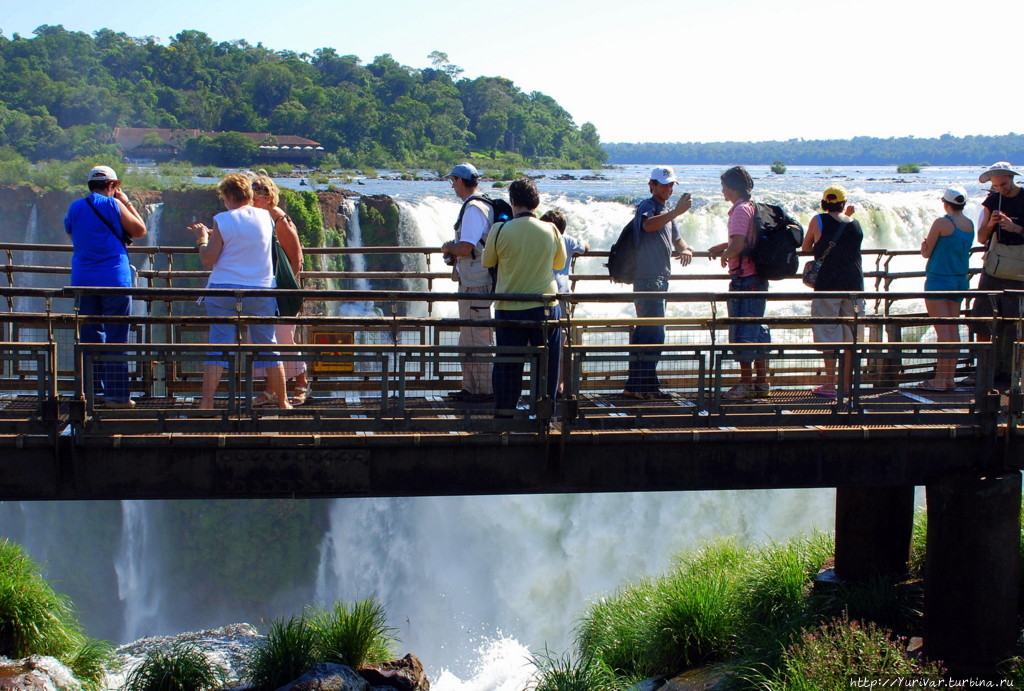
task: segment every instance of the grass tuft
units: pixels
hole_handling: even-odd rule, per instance
[[[273,622],[266,638],[253,649],[247,664],[248,675],[253,687],[262,690],[271,690],[276,689],[300,677],[318,662],[316,636],[309,624],[302,618],[292,618],[286,622],[279,620]]]
[[[767,691],[835,691],[849,688],[849,678],[853,676],[895,677],[940,680],[944,670],[936,663],[919,663],[906,656],[904,639],[892,637],[890,632],[872,623],[862,623],[844,616],[830,621],[817,628],[802,630],[785,652],[782,667],[777,675],[762,678],[759,683],[752,679],[747,680]]]
[[[559,656],[546,649],[544,653],[533,656],[530,661],[537,669],[530,687],[531,691],[617,691],[622,688],[622,681],[602,662],[591,657],[578,657],[567,654]]]
[[[69,598],[55,592],[43,578],[39,567],[18,545],[7,540],[0,540],[0,655],[15,659],[36,655],[52,656],[68,666],[87,690],[98,689],[103,678],[104,668],[112,660],[112,649],[109,644],[91,639],[84,635],[75,610]]]
[[[223,687],[227,680],[226,670],[210,662],[201,649],[191,643],[178,642],[169,650],[158,649],[150,651],[143,660],[128,676],[123,687],[124,691],[211,691]]]
[[[346,665],[353,668],[393,659],[396,629],[388,626],[386,613],[378,600],[366,599],[353,603],[336,603],[331,610],[310,609],[309,624],[315,634],[321,662],[332,662]]]
[[[338,663],[354,668],[393,659],[396,630],[387,625],[385,612],[381,604],[372,598],[352,603],[338,603],[331,609],[310,608],[303,617],[273,622],[266,638],[254,648],[247,665],[248,676],[254,688],[272,690],[291,682],[319,663]]]

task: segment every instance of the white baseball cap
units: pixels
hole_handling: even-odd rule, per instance
[[[967,191],[962,187],[956,185],[945,190],[942,196],[942,200],[951,204],[962,205],[968,201]]]
[[[664,185],[678,182],[677,178],[675,177],[674,170],[670,167],[657,167],[652,170],[649,179]]]
[[[97,181],[117,181],[118,179],[117,173],[110,167],[101,165],[91,169],[88,176],[88,182]]]

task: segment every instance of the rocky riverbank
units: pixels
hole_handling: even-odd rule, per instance
[[[128,676],[152,652],[158,650],[170,651],[176,644],[189,643],[202,650],[209,660],[226,671],[226,690],[241,691],[249,688],[245,681],[246,662],[251,651],[264,637],[250,624],[240,623],[213,629],[175,635],[144,638],[118,648],[115,652],[115,663],[108,671],[102,686],[104,691],[121,691]],[[292,683],[282,688],[290,691],[305,691],[315,689],[336,689],[340,691],[429,691],[430,683],[418,658],[410,654],[401,659],[354,670],[339,664],[320,664]],[[20,660],[9,660],[0,656],[0,691],[81,691],[82,685],[65,665],[52,657],[33,656]]]

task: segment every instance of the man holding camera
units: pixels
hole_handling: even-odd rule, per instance
[[[458,276],[460,293],[480,293],[479,297],[458,301],[460,320],[490,320],[493,288],[491,275],[481,262],[488,232],[494,221],[493,208],[486,202],[470,199],[477,192],[479,173],[472,164],[464,163],[454,167],[448,177],[456,194],[463,203],[459,216],[455,224],[455,239],[442,245],[446,262],[453,263]],[[491,363],[475,361],[482,354],[470,354],[462,361],[462,389],[449,395],[456,401],[481,402],[493,400]],[[493,329],[488,326],[461,326],[458,345],[462,347],[481,346],[493,347]]]
[[[1024,260],[1024,195],[1014,179],[1018,174],[1008,162],[996,162],[979,176],[979,182],[991,184],[991,189],[983,204],[982,216],[977,227],[977,240],[987,248],[985,267],[980,277],[978,289],[984,291],[1024,290],[1024,271],[1019,270]],[[1016,327],[1011,324],[1004,324],[999,335],[995,377],[997,385],[1008,383],[1011,372],[1012,350]],[[1003,318],[1017,319],[1020,313],[1017,299],[1004,294],[994,306]],[[987,298],[981,297],[975,300],[972,314],[976,317],[993,317],[993,303]],[[989,324],[981,324],[975,327],[978,340],[992,340]]]
[[[130,203],[114,170],[107,166],[95,166],[89,173],[87,181],[90,193],[86,198],[72,202],[65,218],[65,228],[73,244],[70,286],[109,287],[132,288],[132,272],[126,247],[131,241],[146,236],[146,226],[140,214]],[[104,394],[105,406],[113,408],[129,408],[135,405],[130,398],[127,362],[123,360],[98,362],[94,364],[94,392]],[[131,314],[131,295],[82,295],[78,302],[79,315],[126,316]],[[129,324],[125,321],[114,323],[82,323],[80,336],[82,343],[128,343]]]
[[[671,273],[671,258],[676,257],[685,268],[692,261],[693,251],[682,238],[677,228],[676,219],[691,208],[692,201],[690,193],[682,193],[673,208],[667,206],[677,180],[671,167],[657,167],[652,170],[648,184],[652,196],[638,205],[634,219],[634,237],[636,244],[636,272],[633,285],[634,292],[667,292]],[[638,399],[670,399],[672,395],[661,390],[657,371],[659,351],[630,351],[637,361],[631,362],[623,396]],[[629,343],[647,345],[665,343],[666,333],[664,325],[639,325],[634,328]],[[635,302],[637,318],[660,318],[665,316],[666,301],[662,299],[642,299]]]

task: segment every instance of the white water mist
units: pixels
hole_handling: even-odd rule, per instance
[[[122,514],[122,537],[115,563],[119,596],[124,617],[122,640],[129,641],[160,632],[161,614],[164,606],[160,578],[161,552],[151,528],[154,522],[152,502],[126,500],[121,502]]]

